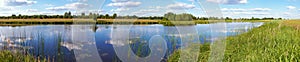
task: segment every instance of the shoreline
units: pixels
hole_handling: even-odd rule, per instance
[[[300,40],[299,35],[300,37],[300,20],[286,20],[284,21],[275,21],[266,23],[263,25],[259,27],[251,29],[250,31],[245,33],[234,36],[230,36],[225,39],[227,40],[221,40],[226,43],[224,50],[224,54],[221,61],[227,62],[236,61],[240,61],[244,62],[251,61],[259,61],[257,62],[266,61],[276,61],[274,62],[282,61],[284,62],[289,61],[294,62],[298,60],[300,55],[300,53],[296,53],[300,51],[300,50],[298,50],[300,47],[296,47],[300,44],[299,40]],[[210,47],[213,46],[211,43],[203,43],[205,44],[200,44],[195,46],[200,46],[201,52],[199,52],[199,55],[198,60],[200,60],[204,62],[208,61],[211,56],[212,52],[217,51]],[[177,62],[179,58],[181,52],[190,52],[193,50],[189,49],[186,49],[182,50],[175,50],[175,53],[170,56],[171,58],[167,59]],[[194,44],[193,46],[189,46],[191,47],[195,47]]]
[[[184,21],[165,21],[159,20],[141,19],[97,19],[97,21],[95,21],[91,19],[0,19],[0,26],[15,26],[32,25],[48,25],[55,24],[53,25],[60,24],[91,24],[89,23],[96,24],[147,24],[162,24],[167,26],[182,25],[187,25],[204,24],[208,24],[218,22],[269,22],[273,20],[220,20],[222,21],[214,20],[202,20]]]

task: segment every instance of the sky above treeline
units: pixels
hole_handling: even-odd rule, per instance
[[[254,17],[259,18],[268,17],[296,19],[300,19],[300,0],[0,0],[0,16],[9,16],[13,14],[32,15],[62,15],[66,12],[71,11],[73,15],[77,15],[83,13],[88,13],[111,14],[116,13],[119,15],[127,15],[148,16],[164,16],[162,15],[168,12],[179,13],[189,13],[195,16],[200,17],[208,17],[212,14],[219,16],[235,18],[249,18]]]

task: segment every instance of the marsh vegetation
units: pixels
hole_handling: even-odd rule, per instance
[[[269,22],[260,27],[252,29],[252,30],[246,33],[235,36],[228,37],[225,42],[226,42],[226,48],[224,57],[223,61],[228,62],[234,62],[238,61],[245,62],[270,62],[268,61],[275,62],[295,62],[300,61],[300,49],[299,51],[300,47],[299,48],[300,42],[300,30],[298,29],[298,25],[299,21],[277,21],[273,22]],[[207,61],[210,57],[211,47],[210,49],[210,44],[201,44],[201,49],[200,53],[199,62],[207,62]],[[183,51],[177,51],[172,55],[169,60],[172,62],[173,61],[177,61],[180,57],[179,53]]]

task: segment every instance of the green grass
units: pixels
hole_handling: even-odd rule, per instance
[[[37,61],[42,62],[46,62],[50,60],[36,58],[30,55],[26,55],[18,52],[12,52],[7,50],[3,50],[1,51],[0,52],[0,62],[39,62]]]
[[[267,62],[272,61],[279,62],[277,61],[291,62],[295,62],[300,61],[300,45],[300,30],[298,30],[292,27],[288,26],[282,24],[282,22],[270,22],[258,28],[256,28],[249,32],[245,34],[239,35],[235,37],[232,37],[228,38],[224,61],[239,61],[246,62],[244,61],[258,62],[256,61],[263,62]]]
[[[286,26],[289,24],[284,24],[284,22],[276,21],[274,22],[268,22],[266,23],[262,26],[254,29],[246,33],[239,35],[231,37],[228,37],[226,41],[226,48],[223,61],[226,62],[295,62],[300,61],[300,30],[298,30],[294,27],[290,26]],[[199,62],[207,62],[208,59],[211,51],[209,47],[201,47],[201,49],[207,52],[200,51],[200,53]],[[180,51],[176,51],[175,54],[174,54],[169,57],[169,61],[177,61],[180,56],[179,55]],[[208,46],[210,45],[205,45]]]
[[[210,56],[210,45],[209,43],[206,43],[202,44],[190,44],[192,45],[188,47],[181,50],[178,50],[174,51],[172,55],[168,58],[168,62],[179,62],[177,61],[184,62],[193,62],[197,61],[202,62],[207,62]],[[199,59],[201,60],[187,59],[180,59],[179,61],[179,58],[195,58],[195,56],[197,56],[198,54],[198,59]],[[191,53],[196,51],[192,51],[194,50],[201,50],[197,53]],[[199,48],[194,46],[200,46],[200,49],[193,49],[195,48]],[[184,53],[186,54],[181,54],[185,56],[181,56],[180,53]]]

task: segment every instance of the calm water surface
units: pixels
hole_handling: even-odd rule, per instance
[[[255,27],[263,26],[263,23],[257,23],[240,22],[236,23],[225,23],[227,24],[219,27],[227,28],[224,30],[218,30],[218,28],[212,27],[212,24],[201,24],[190,26],[165,26],[157,24],[155,25],[117,25],[119,26],[111,25],[42,25],[24,26],[18,27],[0,26],[0,45],[1,49],[16,51],[23,51],[23,53],[27,53],[32,54],[37,57],[45,58],[59,62],[64,61],[69,62],[82,61],[87,60],[91,62],[96,61],[100,61],[107,62],[127,60],[121,57],[127,56],[131,56],[146,57],[152,54],[158,54],[156,55],[162,58],[155,58],[160,61],[164,61],[174,50],[180,48],[185,44],[181,41],[189,41],[197,43],[211,42],[218,39],[219,35],[232,36],[240,34],[246,32]],[[160,47],[155,50],[151,51],[150,49],[155,47],[148,46],[150,44],[161,45],[159,44],[166,45]],[[156,53],[156,51],[161,51],[165,53]],[[191,40],[191,36],[196,37]],[[185,40],[184,36],[185,37],[190,40]],[[160,42],[165,41],[165,44]],[[215,34],[217,33],[224,33],[222,34]],[[127,52],[131,50],[133,52]]]

